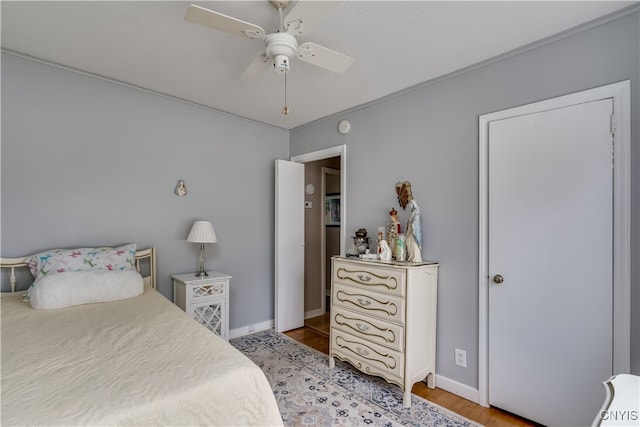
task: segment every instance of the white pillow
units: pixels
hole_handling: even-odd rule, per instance
[[[113,301],[131,298],[141,295],[144,291],[143,277],[136,271],[82,271],[80,272],[68,272],[42,276],[35,281],[30,294],[30,304],[35,309],[54,309],[84,304]]]
[[[43,252],[30,256],[26,260],[33,276],[36,280],[46,275],[52,275],[67,272],[100,270],[109,271],[136,271],[135,257],[136,253],[136,244],[128,244],[114,248],[109,247],[68,249],[56,249]],[[29,302],[32,285],[23,296],[23,302]]]

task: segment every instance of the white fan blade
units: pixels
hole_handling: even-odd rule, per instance
[[[265,34],[264,29],[259,26],[237,19],[193,4],[189,6],[185,15],[185,20],[194,23],[210,27],[217,30],[225,32],[230,34],[252,38],[259,38]]]
[[[302,43],[298,48],[298,58],[301,60],[336,73],[342,73],[348,69],[354,62],[354,58],[348,56],[338,52],[311,42]]]
[[[284,19],[284,24],[287,32],[293,35],[305,35],[309,33],[322,21],[328,16],[338,3],[337,1],[322,1],[300,0],[292,6],[291,10]]]
[[[269,69],[273,67],[273,61],[263,52],[254,59],[247,68],[241,76],[243,80],[256,78]]]

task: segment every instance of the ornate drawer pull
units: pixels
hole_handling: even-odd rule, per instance
[[[341,313],[337,313],[334,317],[336,324],[348,327],[363,334],[384,339],[388,343],[396,343],[396,334],[390,328],[382,328],[363,320],[346,316]],[[348,320],[355,321],[355,328],[353,324],[348,322]],[[373,332],[367,332],[371,330]]]
[[[369,330],[369,327],[365,325],[359,324],[361,323],[356,323],[356,327],[361,331],[364,332]]]
[[[360,275],[356,276],[363,282],[368,282],[372,280],[373,279],[369,276]]]
[[[370,352],[366,350],[359,347],[356,347],[357,352],[361,355],[366,357],[367,356],[371,353]]]
[[[388,354],[384,354],[379,352],[374,349],[366,350],[357,345],[358,343],[347,339],[342,336],[338,335],[335,340],[336,345],[340,348],[348,350],[353,353],[357,353],[361,356],[373,362],[382,364],[389,369],[395,369],[397,365],[397,361],[392,355]],[[356,346],[355,350],[348,344],[355,344]],[[373,354],[373,357],[368,357],[369,354]]]
[[[362,298],[358,298],[357,300],[360,305],[364,307],[371,305],[371,301],[367,300],[363,300]]]
[[[341,302],[346,302],[367,310],[374,311],[381,311],[390,316],[394,316],[398,313],[398,308],[396,304],[390,301],[380,301],[372,297],[366,299],[355,297],[362,294],[351,294],[341,289],[336,292],[336,299]],[[375,301],[383,307],[376,307],[371,300]]]

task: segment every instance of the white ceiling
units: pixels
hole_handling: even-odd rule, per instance
[[[269,33],[275,31],[278,24],[277,11],[266,1],[105,1],[49,1],[39,2],[2,0],[1,5],[1,42],[2,48],[162,93],[286,129],[290,129],[377,99],[488,59],[608,14],[637,2],[599,1],[346,1],[336,4],[334,10],[308,36],[298,37],[298,42],[311,41],[354,57],[355,64],[343,74],[335,74],[297,60],[292,61],[287,92],[290,115],[280,114],[284,103],[284,77],[270,71],[253,80],[241,80],[240,76],[254,57],[264,50],[263,42],[219,32],[184,20],[187,6],[192,3],[259,25]]]

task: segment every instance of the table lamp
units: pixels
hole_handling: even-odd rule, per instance
[[[204,269],[205,259],[205,243],[217,243],[217,237],[212,224],[208,221],[195,221],[187,238],[187,242],[200,243],[199,271],[194,275],[197,277],[204,277],[209,275]]]

